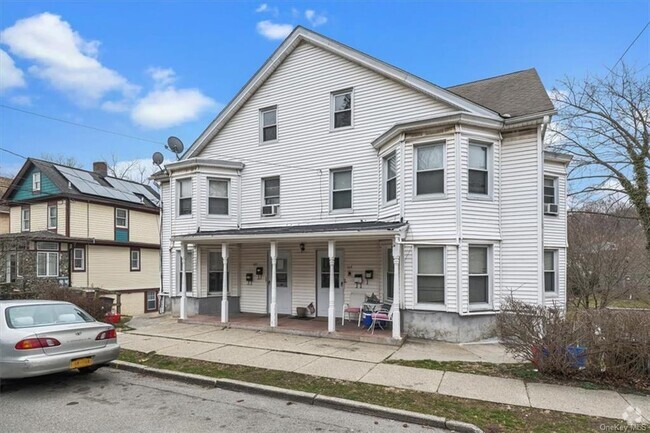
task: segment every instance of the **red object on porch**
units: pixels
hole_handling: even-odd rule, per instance
[[[120,323],[119,322],[121,318],[121,314],[119,313],[106,313],[105,318],[106,322],[114,324]]]

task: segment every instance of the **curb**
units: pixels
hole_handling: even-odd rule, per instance
[[[146,374],[160,378],[178,381],[206,387],[268,396],[306,404],[383,418],[426,426],[451,430],[460,433],[484,433],[481,429],[472,424],[420,413],[380,406],[346,399],[299,391],[229,379],[217,379],[199,375],[154,368],[124,361],[115,360],[108,364],[112,368],[142,374]]]

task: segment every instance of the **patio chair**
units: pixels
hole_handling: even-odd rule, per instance
[[[347,320],[352,321],[351,316],[356,315],[359,327],[361,323],[362,309],[362,305],[365,299],[365,294],[357,292],[352,292],[350,295],[350,299],[349,303],[344,304],[343,307],[342,321],[341,324],[343,327],[347,314]]]
[[[383,330],[384,328],[381,323],[387,322],[391,322],[392,325],[393,318],[393,314],[396,307],[396,303],[392,303],[389,307],[388,304],[383,304],[381,308],[375,312],[371,313],[372,321],[371,325],[368,330],[374,335],[375,326],[379,326]]]

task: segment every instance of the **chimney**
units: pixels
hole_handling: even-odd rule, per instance
[[[94,172],[104,177],[108,175],[108,168],[106,162],[102,161],[95,161],[97,162],[93,162],[93,172]]]

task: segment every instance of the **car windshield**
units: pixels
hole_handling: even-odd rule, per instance
[[[9,307],[6,311],[6,318],[8,326],[12,328],[21,328],[65,324],[91,322],[95,320],[84,311],[73,305],[65,304],[38,304],[36,305],[28,305]]]

